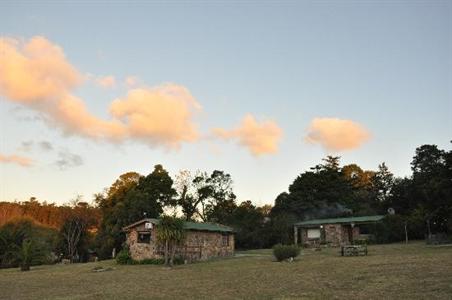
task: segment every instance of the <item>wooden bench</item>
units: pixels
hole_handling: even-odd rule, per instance
[[[341,246],[341,255],[344,256],[358,256],[362,255],[363,256],[367,256],[368,252],[367,247],[367,245],[343,245],[345,246]]]

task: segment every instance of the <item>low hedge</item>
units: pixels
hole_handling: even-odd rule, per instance
[[[164,259],[162,258],[154,258],[139,260],[133,260],[130,256],[128,249],[124,249],[120,251],[116,257],[116,261],[118,264],[129,265],[163,265],[164,263]],[[185,262],[183,258],[179,256],[175,256],[173,261],[174,265],[178,265],[183,264]]]
[[[300,253],[300,251],[301,251],[299,247],[295,245],[286,245],[278,244],[273,247],[273,254],[277,261],[283,261],[283,260],[297,257]]]

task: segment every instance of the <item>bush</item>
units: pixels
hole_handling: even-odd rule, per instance
[[[278,261],[282,261],[286,259],[293,258],[297,257],[300,253],[300,249],[298,246],[294,245],[286,245],[278,244],[273,247],[273,254],[277,260]]]
[[[133,260],[132,264],[136,264],[149,265],[147,264],[154,265],[160,265],[164,264],[164,259],[156,258],[150,258],[152,259],[148,259],[138,260],[140,261]]]
[[[175,256],[173,261],[174,265],[180,265],[185,263],[185,259],[183,257],[179,256]]]
[[[30,266],[50,263],[51,244],[57,235],[55,230],[42,226],[36,223],[31,219],[25,218],[12,220],[0,227],[0,268],[15,267],[22,265]]]
[[[116,258],[116,262],[119,264],[132,264],[133,262],[132,258],[130,256],[129,251],[127,248],[123,248],[117,255]]]

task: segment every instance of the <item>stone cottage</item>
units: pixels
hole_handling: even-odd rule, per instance
[[[234,252],[234,233],[232,228],[223,225],[211,223],[205,223],[185,222],[184,226],[187,232],[184,243],[176,249],[176,254],[189,262],[200,260],[206,260],[210,258],[233,256]],[[146,218],[123,228],[126,233],[126,242],[129,248],[131,257],[135,260],[140,260],[154,258],[162,258],[164,255],[164,247],[156,242],[156,231],[160,222],[158,219]]]
[[[358,239],[369,239],[369,232],[367,231],[369,224],[375,224],[385,217],[381,215],[376,215],[374,216],[353,217],[341,218],[318,219],[299,222],[294,224],[294,240],[295,244],[300,244],[305,247],[313,247],[323,245],[337,247],[344,245],[351,244]]]

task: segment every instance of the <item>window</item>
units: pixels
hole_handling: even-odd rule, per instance
[[[151,233],[140,233],[139,231],[137,241],[139,243],[150,243],[151,239]]]
[[[229,235],[227,234],[223,234],[222,237],[222,246],[229,246]]]
[[[321,235],[320,228],[314,228],[312,229],[307,229],[307,235],[308,239],[319,239]]]

